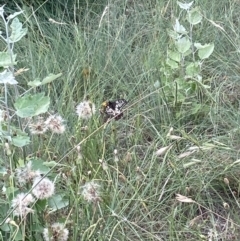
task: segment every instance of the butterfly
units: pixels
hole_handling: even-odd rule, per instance
[[[113,116],[115,120],[118,120],[123,116],[122,109],[128,102],[124,99],[117,99],[119,100],[111,101],[106,101],[102,103],[103,108],[103,112],[110,118],[113,118]]]

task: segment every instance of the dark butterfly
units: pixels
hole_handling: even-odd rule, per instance
[[[124,99],[117,99],[119,100],[111,101],[107,101],[103,102],[102,107],[103,105],[103,111],[109,118],[113,118],[114,116],[114,119],[118,120],[123,116],[122,109],[127,103],[128,102]]]

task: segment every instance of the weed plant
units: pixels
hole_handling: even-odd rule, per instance
[[[60,1],[20,1],[1,7],[0,77],[1,91],[0,114],[0,137],[1,141],[0,164],[1,201],[0,216],[0,240],[39,240],[75,241],[84,240],[166,240],[170,241],[195,240],[236,240],[240,239],[239,204],[239,67],[239,17],[240,7],[237,1],[197,1],[184,3],[173,0],[165,1],[78,1],[69,1],[65,4]],[[123,109],[123,118],[110,118],[105,112],[104,103],[124,98],[128,103]]]

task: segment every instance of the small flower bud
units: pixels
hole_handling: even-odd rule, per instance
[[[224,183],[228,185],[229,185],[229,180],[226,178],[224,178]]]
[[[223,205],[225,209],[229,209],[230,207],[228,203],[224,202]]]

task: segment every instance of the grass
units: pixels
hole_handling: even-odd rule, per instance
[[[23,94],[27,87],[27,82],[39,78],[43,78],[50,73],[64,73],[51,84],[38,87],[37,91],[46,93],[51,99],[50,112],[58,113],[65,119],[66,131],[60,135],[46,133],[44,137],[32,136],[30,145],[25,148],[28,159],[39,158],[49,163],[51,169],[47,176],[55,182],[56,192],[67,204],[57,210],[50,210],[44,201],[38,201],[34,206],[35,214],[30,214],[26,221],[10,216],[17,226],[4,224],[1,228],[1,240],[43,240],[42,230],[54,222],[63,222],[69,231],[69,240],[170,240],[236,240],[240,237],[239,202],[239,172],[238,168],[239,150],[239,66],[239,25],[238,18],[239,10],[238,1],[195,1],[194,5],[199,6],[204,17],[202,23],[193,28],[194,39],[202,43],[214,42],[215,46],[213,54],[203,63],[201,73],[206,84],[210,85],[211,89],[198,88],[180,105],[175,105],[173,91],[166,88],[167,83],[175,80],[177,72],[167,78],[162,74],[167,52],[172,44],[167,32],[174,22],[176,17],[181,17],[182,13],[175,1],[148,1],[140,3],[133,1],[105,1],[89,3],[80,9],[82,3],[77,1],[69,2],[70,6],[62,6],[58,0],[51,9],[47,3],[32,7],[25,1],[18,3],[25,11],[20,18],[28,28],[28,35],[14,46],[18,57],[17,69],[25,67],[30,70],[17,77]],[[105,124],[98,110],[104,100],[114,100],[122,97],[129,101],[122,119]],[[95,103],[97,111],[91,120],[78,120],[75,111],[76,105],[86,98]],[[94,181],[99,184],[101,201],[93,203],[85,201],[80,193],[83,185],[90,181]],[[12,149],[11,157],[4,155],[1,159],[3,164],[13,175],[23,156],[21,151]],[[4,219],[6,212],[11,206],[11,196],[1,195],[1,202],[4,207],[0,217]],[[12,176],[1,177],[1,187],[13,187],[19,192],[18,184],[10,185]],[[177,194],[192,198],[190,202],[175,199]],[[171,146],[167,151],[157,156],[156,151],[165,146]],[[172,135],[183,137],[177,140],[169,138],[168,132],[173,127]],[[18,234],[14,233],[17,227],[21,228]],[[186,21],[182,18],[182,24],[187,25]],[[80,144],[80,153],[76,147]],[[48,19],[53,18],[56,22],[52,22]],[[52,165],[52,160],[59,164]],[[159,87],[154,86],[159,81]]]

